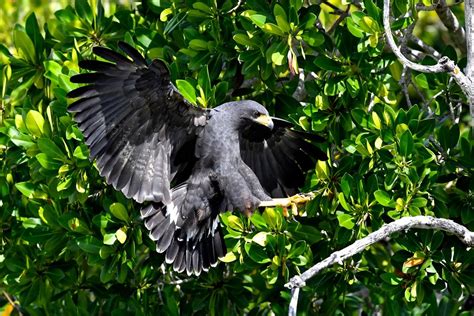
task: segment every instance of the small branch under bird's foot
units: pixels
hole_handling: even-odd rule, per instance
[[[287,198],[275,198],[271,200],[267,201],[262,201],[258,207],[275,207],[280,206],[286,208],[291,207],[293,215],[296,215],[298,206],[307,203],[315,198],[315,193],[311,192],[303,193],[297,194]]]

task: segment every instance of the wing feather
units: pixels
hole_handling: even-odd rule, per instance
[[[107,182],[126,195],[140,202],[147,200],[166,203],[170,201],[170,182],[181,172],[189,172],[188,162],[193,162],[191,158],[184,162],[172,161],[180,151],[192,153],[195,149],[183,150],[183,146],[191,145],[207,121],[209,111],[196,108],[188,103],[175,90],[170,81],[168,70],[162,62],[156,60],[149,64],[139,52],[126,43],[117,44],[127,56],[102,47],[95,47],[92,52],[106,61],[92,60],[80,61],[80,67],[93,72],[79,74],[71,78],[71,82],[87,84],[70,92],[67,97],[79,99],[70,105],[69,112],[75,112],[75,120],[84,135],[86,144],[90,147],[90,157],[97,160],[97,164],[100,174],[104,176]],[[187,178],[180,173],[179,179]]]
[[[295,130],[290,122],[273,117],[274,127],[272,131],[253,126],[247,131],[243,132],[240,138],[240,142],[241,156],[243,160],[254,172],[265,190],[273,197],[283,197],[292,195],[298,192],[299,188],[304,185],[305,177],[305,173],[314,168],[316,160],[327,160],[326,154],[314,144],[324,140],[319,136]]]

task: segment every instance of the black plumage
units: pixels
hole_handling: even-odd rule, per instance
[[[226,252],[218,215],[227,210],[237,210],[247,213],[252,212],[263,201],[294,194],[303,185],[306,172],[312,168],[317,159],[325,160],[326,156],[313,142],[322,140],[314,135],[295,130],[290,122],[270,117],[266,109],[255,101],[228,102],[213,109],[203,109],[192,106],[177,91],[172,84],[166,66],[158,59],[149,64],[140,53],[126,43],[119,43],[119,47],[126,53],[127,57],[106,48],[97,47],[92,51],[106,61],[88,60],[79,62],[80,68],[95,71],[71,77],[72,82],[88,84],[69,92],[68,97],[79,98],[69,108],[85,137],[85,141],[90,149],[90,158],[96,160],[100,174],[116,189],[140,203],[149,202],[140,212],[158,252],[165,253],[166,262],[172,265],[174,270],[197,275],[215,265]]]

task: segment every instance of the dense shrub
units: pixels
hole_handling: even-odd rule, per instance
[[[170,315],[206,312],[212,314],[285,314],[291,293],[282,286],[287,280],[341,248],[400,217],[423,214],[449,218],[474,230],[474,139],[465,97],[446,74],[429,75],[413,73],[409,102],[399,85],[402,68],[384,42],[381,17],[381,1],[367,0],[350,4],[350,14],[339,22],[326,2],[294,0],[276,1],[248,0],[235,7],[238,1],[142,1],[134,11],[120,6],[106,14],[100,1],[75,0],[75,4],[55,12],[42,26],[31,13],[23,24],[14,26],[11,46],[0,45],[2,92],[0,132],[0,272],[1,304],[9,311],[8,296],[25,314],[156,314],[158,310]],[[248,218],[230,212],[222,215],[229,252],[218,267],[197,278],[178,275],[162,264],[164,260],[148,237],[139,217],[139,206],[107,186],[88,157],[88,150],[68,111],[66,93],[76,87],[68,78],[79,72],[78,60],[91,57],[91,47],[101,45],[116,49],[117,40],[124,40],[141,50],[149,59],[160,58],[168,62],[173,80],[184,95],[197,106],[213,107],[229,100],[244,98],[262,102],[274,115],[293,121],[305,130],[324,136],[330,161],[317,163],[304,189],[316,191],[317,197],[296,215],[291,210],[269,208]],[[454,237],[438,231],[409,231],[376,245],[348,261],[327,270],[310,281],[300,294],[299,313],[343,314],[383,312],[387,314],[453,314],[470,309],[474,287],[474,253]],[[404,15],[414,2],[396,1],[394,29],[405,29],[414,19]],[[439,40],[442,33],[428,40],[462,66],[467,60],[452,47]],[[427,55],[422,62],[430,65],[434,60]],[[333,2],[342,9],[348,5]]]

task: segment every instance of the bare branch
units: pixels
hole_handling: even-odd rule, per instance
[[[406,99],[407,104],[410,108],[412,105],[411,100],[410,98],[408,89],[411,82],[411,71],[408,67],[404,66],[403,65],[403,69],[400,80],[399,79],[399,84]]]
[[[409,39],[417,45],[434,58],[436,59],[440,59],[442,56],[439,52],[432,47],[423,42],[422,40],[415,36],[416,35],[411,34]]]
[[[388,43],[394,53],[402,64],[416,71],[427,73],[434,73],[447,72],[457,83],[463,91],[467,98],[470,105],[471,118],[474,118],[474,82],[467,76],[463,74],[457,65],[452,60],[445,56],[439,59],[438,63],[436,65],[426,66],[411,61],[404,56],[395,42],[390,25],[390,0],[384,0],[383,15],[383,23]],[[474,8],[472,8],[466,8],[466,13]],[[473,2],[474,0],[468,0],[469,2]],[[472,12],[468,13],[472,15]],[[472,42],[471,45],[471,50],[472,49]]]
[[[341,22],[349,15],[349,11],[351,7],[351,5],[349,4],[346,9],[346,10],[342,12],[330,28],[327,32],[329,34],[333,33],[334,31]]]
[[[297,307],[299,294],[300,288],[298,287],[291,289],[292,294],[291,299],[289,306],[289,312],[288,314],[292,316],[296,316],[297,311]]]
[[[23,315],[20,308],[18,304],[16,304],[8,293],[4,290],[2,290],[4,297],[6,298],[10,305],[11,305],[15,308],[18,313],[18,315],[22,316]]]
[[[449,34],[452,40],[456,47],[460,49],[460,50],[464,55],[466,52],[466,41],[464,28],[460,24],[457,18],[448,6],[445,0],[439,0],[435,10],[443,24],[444,24],[449,31]]]
[[[469,78],[474,78],[474,11],[474,0],[466,0],[465,5],[465,21],[466,35],[467,57],[466,76]],[[471,105],[471,115],[474,115],[474,110]]]
[[[242,0],[238,0],[237,4],[231,9],[228,12],[227,10],[227,14],[230,14],[237,10],[241,5],[242,4]]]
[[[340,264],[345,260],[363,251],[369,246],[382,240],[388,237],[394,233],[404,231],[415,228],[424,229],[432,229],[443,230],[456,236],[465,244],[470,247],[474,247],[474,232],[469,231],[467,228],[451,220],[431,217],[432,216],[417,216],[413,217],[405,217],[385,225],[378,230],[355,242],[349,246],[341,250],[335,252],[300,275],[292,277],[285,287],[292,289],[304,287],[306,281],[313,277],[324,269],[337,263]],[[292,307],[289,311],[289,315],[296,315],[296,305],[294,302]],[[298,299],[294,297],[300,293],[296,291],[291,291],[293,295],[291,302]]]
[[[429,6],[424,5],[422,2],[416,4],[416,10],[419,11],[433,11],[435,10],[437,5],[436,3]]]
[[[417,6],[415,7],[417,11],[434,11],[436,8],[438,4],[439,3],[433,3],[432,5],[428,6],[424,5],[422,1],[421,1],[415,5]],[[459,0],[454,3],[450,4],[447,4],[447,7],[451,7],[459,5],[464,2],[463,0]]]
[[[339,8],[333,4],[327,1],[328,0],[324,0],[320,3],[323,4],[324,4],[329,7],[333,9],[334,10],[333,14],[342,14],[344,11]]]

